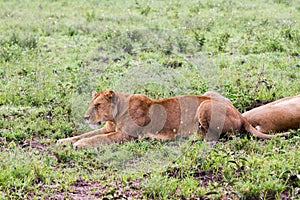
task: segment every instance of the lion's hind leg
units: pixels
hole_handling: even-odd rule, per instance
[[[225,121],[226,117],[226,109],[225,104],[213,101],[203,101],[198,108],[197,113],[198,120],[199,124],[199,131],[206,141],[217,141],[220,137],[221,136]]]

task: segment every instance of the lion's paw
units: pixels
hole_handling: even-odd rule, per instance
[[[60,144],[73,143],[77,141],[75,141],[71,138],[64,138],[66,139],[61,139],[57,140],[57,142],[55,143]]]
[[[85,147],[91,146],[89,144],[83,141],[78,141],[74,143],[73,146],[74,149],[87,148]]]

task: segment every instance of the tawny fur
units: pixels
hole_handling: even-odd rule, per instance
[[[300,128],[300,95],[289,97],[283,98],[278,100],[259,107],[253,109],[242,114],[249,122],[253,126],[258,130],[263,133],[278,132],[288,131],[290,129],[296,129]]]
[[[95,146],[105,143],[120,142],[129,140],[144,136],[156,139],[172,139],[178,134],[185,134],[190,135],[194,133],[202,133],[207,140],[218,140],[220,136],[229,132],[245,130],[257,137],[262,138],[271,138],[279,135],[269,135],[261,133],[251,126],[247,121],[233,106],[231,102],[215,96],[204,96],[188,95],[162,99],[163,100],[153,100],[144,95],[138,94],[130,94],[122,93],[110,90],[106,90],[101,92],[94,92],[92,100],[85,116],[92,128],[97,128],[101,123],[106,122],[103,128],[77,136],[60,140],[57,143],[72,142],[74,147],[86,147]]]

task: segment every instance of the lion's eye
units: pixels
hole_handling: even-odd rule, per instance
[[[97,107],[100,106],[100,103],[98,103],[93,106]]]

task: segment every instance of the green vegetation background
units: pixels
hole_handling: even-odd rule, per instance
[[[299,131],[294,131],[294,136],[286,140],[275,139],[266,141],[253,139],[242,135],[234,136],[228,141],[220,141],[213,150],[196,138],[168,142],[150,141],[140,141],[99,147],[87,150],[75,150],[70,146],[58,146],[54,143],[58,139],[76,135],[89,130],[82,118],[93,90],[113,89],[130,93],[144,93],[153,98],[159,98],[187,94],[201,94],[208,90],[215,90],[229,98],[242,113],[257,99],[270,101],[286,96],[300,94],[300,2],[296,0],[234,1],[217,0],[139,1],[128,0],[104,1],[50,1],[0,1],[0,167],[0,199],[9,199],[120,198],[168,199],[173,198],[206,198],[261,199],[300,198],[300,186]]]

